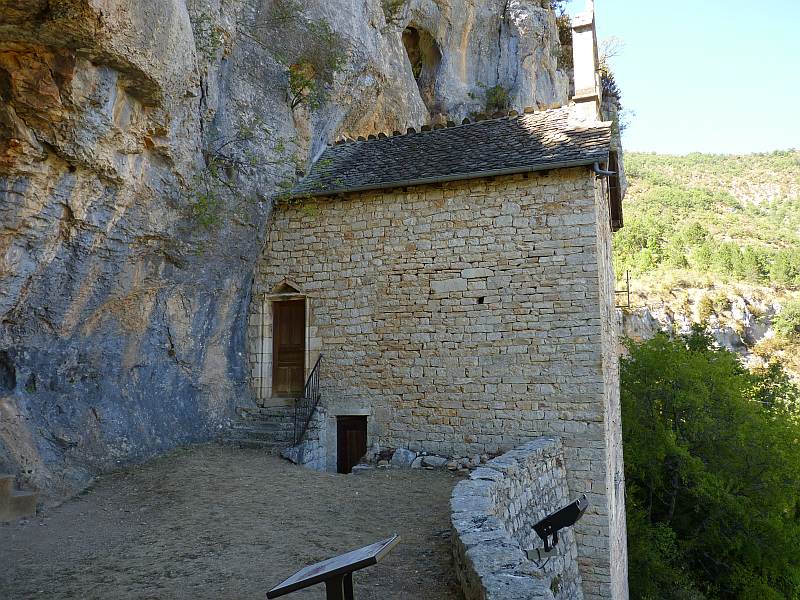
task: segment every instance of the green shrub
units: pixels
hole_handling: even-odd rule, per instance
[[[665,255],[665,236],[666,226],[658,218],[648,214],[642,214],[629,217],[624,228],[613,237],[613,251],[615,258],[615,269],[619,277],[627,270],[636,276],[654,270],[661,265]]]
[[[316,111],[327,99],[336,74],[343,68],[347,56],[345,39],[333,30],[327,21],[308,19],[304,14],[304,7],[296,0],[275,0],[266,18],[257,25],[238,29],[241,34],[268,50],[285,69],[288,96],[292,109],[303,106]]]
[[[786,303],[775,317],[773,327],[776,335],[790,341],[796,341],[800,340],[800,301],[792,301]]]
[[[706,323],[709,319],[712,316],[716,313],[714,300],[710,294],[703,294],[698,301],[697,314],[698,318],[701,323]]]
[[[557,65],[559,69],[566,70],[571,70],[573,67],[573,53],[572,24],[571,19],[566,10],[567,0],[544,0],[541,6],[545,7],[549,6],[555,14],[556,25],[560,44],[560,49],[557,58]]]
[[[769,279],[777,284],[787,286],[800,284],[800,250],[794,249],[782,249],[775,254],[769,264]]]
[[[288,152],[285,139],[274,136],[260,117],[241,119],[234,133],[213,138],[207,144],[203,152],[204,166],[193,174],[188,189],[191,215],[197,225],[209,230],[219,227],[227,216],[235,212],[235,205],[256,200],[242,184],[243,181],[252,180],[266,168],[274,168],[284,173],[290,170],[297,159]],[[292,185],[288,180],[277,185]]]
[[[485,109],[488,114],[492,114],[498,112],[503,112],[508,110],[510,103],[509,91],[499,84],[485,90],[486,96]]]

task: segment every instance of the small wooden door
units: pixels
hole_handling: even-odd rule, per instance
[[[353,467],[361,461],[367,451],[367,416],[338,416],[337,421],[337,473],[350,473]]]
[[[273,303],[273,348],[272,391],[272,397],[297,398],[302,395],[305,383],[304,371],[305,359],[305,300],[281,301]]]

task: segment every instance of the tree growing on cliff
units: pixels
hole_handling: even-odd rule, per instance
[[[328,98],[335,76],[344,66],[347,54],[345,41],[324,19],[310,19],[305,16],[303,6],[296,0],[274,0],[266,16],[253,26],[239,29],[239,33],[266,49],[285,69],[288,102],[293,110],[302,106],[312,110],[318,109]]]
[[[753,375],[745,370],[733,354],[713,348],[711,338],[698,329],[690,335],[672,340],[663,334],[645,343],[629,345],[630,356],[622,361],[622,395],[631,597],[643,599],[775,599],[800,597],[800,425],[797,420],[800,393],[777,366]]]
[[[287,151],[287,140],[274,136],[272,132],[260,118],[254,117],[240,121],[234,133],[230,135],[211,138],[203,152],[203,167],[194,174],[191,181],[190,190],[193,200],[191,207],[192,216],[195,222],[204,229],[213,229],[221,224],[228,203],[232,201],[248,201],[241,183],[242,179],[254,179],[256,172],[265,168],[280,167],[282,171],[295,164],[295,158]],[[251,148],[269,148],[269,152],[256,154]],[[290,182],[279,182],[279,187],[289,186]]]

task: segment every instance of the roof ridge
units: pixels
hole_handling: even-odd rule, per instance
[[[327,147],[306,176],[292,188],[292,197],[306,197],[455,180],[590,165],[608,160],[611,131],[609,123],[579,120],[569,106],[539,111],[530,110],[521,114],[507,113],[495,118],[464,122],[460,126],[453,122],[425,127],[424,131],[390,137],[383,132],[352,144]],[[386,143],[369,143],[381,140]]]
[[[347,136],[341,136],[332,144],[327,144],[328,148],[332,145],[338,146],[348,144],[366,143],[376,141],[434,132],[446,129],[458,128],[483,122],[522,117],[529,115],[556,111],[570,108],[567,105],[544,109],[538,109],[527,105],[521,113],[515,110],[502,111],[489,116],[484,113],[480,113],[472,119],[464,118],[460,124],[448,119],[445,125],[428,123],[417,128],[409,127],[404,134],[397,130],[390,133],[383,131],[363,136],[359,136],[355,139]]]

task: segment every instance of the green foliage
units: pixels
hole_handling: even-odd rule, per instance
[[[485,96],[485,109],[488,114],[507,111],[510,105],[510,101],[509,90],[498,84],[490,88],[486,89]]]
[[[334,76],[343,68],[346,58],[343,41],[337,33],[333,31],[328,23],[323,21],[313,21],[306,24],[307,33],[310,37],[298,56],[297,60],[289,67],[290,79],[291,104],[292,108],[304,103],[312,110],[316,110],[327,100]],[[302,73],[299,87],[295,78],[293,88],[291,74],[294,69]]]
[[[219,51],[224,46],[225,38],[225,33],[223,29],[217,25],[212,17],[208,12],[202,11],[189,15],[195,41],[195,47],[198,55],[204,57],[206,61],[211,62],[216,59]]]
[[[381,5],[387,24],[397,24],[401,18],[404,6],[405,6],[406,0],[381,0]]]
[[[279,167],[283,170],[294,162],[287,154],[286,141],[281,138],[274,138],[262,119],[255,117],[240,123],[235,134],[231,136],[222,136],[211,140],[203,154],[204,168],[198,170],[191,179],[190,194],[192,199],[191,212],[194,221],[203,229],[212,229],[220,225],[229,199],[241,199],[246,195],[240,183],[241,178],[254,179],[257,172],[269,167]],[[253,148],[260,148],[260,154],[256,154]]]
[[[697,309],[698,313],[698,317],[701,323],[707,322],[712,315],[718,315],[731,308],[731,302],[727,294],[722,291],[717,293],[706,293],[701,296],[699,300]]]
[[[599,67],[601,81],[602,97],[610,100],[618,111],[622,110],[622,102],[621,104],[622,95],[621,90],[617,82],[614,74],[607,61],[602,60]]]
[[[220,214],[223,203],[223,195],[219,181],[209,172],[204,172],[195,176],[192,181],[194,201],[191,207],[192,217],[199,226],[206,229],[210,229],[220,224]]]
[[[556,16],[556,23],[560,45],[560,49],[557,58],[557,64],[558,68],[563,70],[568,71],[574,68],[573,44],[572,31],[572,22],[570,17],[565,11]]]
[[[628,269],[635,276],[648,273],[684,270],[715,275],[721,279],[792,288],[800,286],[800,171],[796,161],[800,159],[800,152],[789,151],[747,156],[728,156],[693,154],[682,156],[643,154],[626,154],[626,174],[631,185],[625,201],[626,225],[614,238],[615,266],[619,277]]]
[[[314,96],[316,74],[312,64],[306,62],[299,62],[289,66],[288,71],[288,75],[290,99],[290,105],[293,110],[308,99],[309,104],[314,108],[318,107],[320,103],[320,98]]]
[[[560,578],[557,574],[551,581],[550,585],[550,589],[553,594],[557,595],[561,588],[561,582]]]
[[[548,8],[554,12],[560,45],[560,51],[557,57],[558,68],[564,70],[569,70],[573,68],[572,31],[572,22],[570,17],[566,10],[568,4],[568,0],[542,0],[541,7]]]
[[[800,301],[793,301],[785,304],[779,314],[776,315],[773,326],[775,334],[789,341],[800,341]]]
[[[797,417],[800,406],[800,392],[777,364],[755,375],[746,371],[732,353],[713,348],[710,336],[697,329],[690,335],[673,339],[661,334],[647,342],[629,345],[630,356],[621,362],[622,404],[631,598],[660,600],[681,599],[797,598],[800,593],[800,507],[797,492],[800,487],[800,424]]]
[[[796,248],[791,248],[778,251],[773,255],[771,260],[768,264],[768,272],[770,280],[779,285],[788,286],[797,284],[800,280],[800,249]]]
[[[345,40],[324,20],[312,20],[304,17],[302,5],[295,0],[274,0],[271,10],[263,21],[247,30],[240,29],[240,33],[268,50],[285,69],[289,102],[293,109],[302,106],[315,111],[328,99],[335,75],[344,67],[347,57]]]

